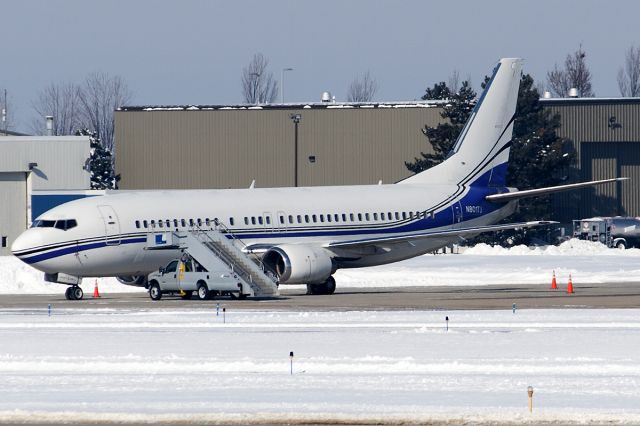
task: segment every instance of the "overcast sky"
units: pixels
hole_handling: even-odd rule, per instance
[[[270,61],[270,68],[279,81],[282,67],[295,68],[285,76],[285,101],[317,101],[326,89],[343,101],[350,81],[369,69],[380,85],[375,99],[385,101],[418,99],[434,82],[446,80],[455,68],[463,77],[470,76],[476,88],[500,57],[525,57],[525,71],[544,81],[547,71],[582,43],[593,77],[593,87],[597,96],[619,96],[616,75],[629,45],[640,46],[640,1],[449,1],[243,1],[179,1],[89,0],[61,1],[6,0],[0,3],[0,88],[6,88],[18,119],[14,130],[28,131],[32,112],[31,104],[39,91],[52,82],[80,82],[89,72],[102,71],[122,76],[134,93],[134,104],[220,104],[241,102],[240,73],[255,52],[262,52]]]

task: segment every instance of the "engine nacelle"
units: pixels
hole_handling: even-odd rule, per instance
[[[335,271],[332,259],[328,252],[321,248],[316,248],[304,245],[283,245],[270,248],[264,255],[262,259],[263,263],[270,269],[277,274],[280,283],[293,284],[313,284],[325,282]]]
[[[140,287],[145,287],[146,289],[147,283],[147,277],[145,276],[119,276],[115,278],[121,283],[126,285]]]

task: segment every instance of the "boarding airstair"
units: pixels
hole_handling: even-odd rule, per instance
[[[184,232],[174,231],[164,237],[162,245],[167,244],[166,248],[177,248],[187,253],[206,269],[210,271],[226,270],[235,277],[242,286],[242,292],[244,296],[265,297],[275,297],[279,295],[275,274],[269,272],[258,258],[249,253],[245,253],[238,247],[243,245],[225,226],[216,221],[214,229],[204,229],[197,227]],[[160,241],[156,235],[154,242]],[[151,241],[148,237],[148,247]]]

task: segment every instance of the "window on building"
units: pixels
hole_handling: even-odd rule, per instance
[[[7,238],[8,240],[7,236],[2,236],[1,239],[1,247],[6,248],[7,246]]]

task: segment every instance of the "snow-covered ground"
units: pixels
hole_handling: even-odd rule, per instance
[[[571,240],[560,245],[537,248],[518,246],[508,249],[481,244],[474,247],[460,250],[460,254],[426,255],[398,263],[376,267],[338,271],[335,276],[339,288],[356,287],[431,286],[509,284],[549,284],[553,269],[560,280],[566,281],[570,272],[575,283],[640,282],[640,249],[617,250],[607,248],[599,243],[577,240]],[[65,287],[45,282],[42,273],[10,256],[0,257],[0,294],[39,294],[62,293]],[[122,285],[113,278],[99,278],[100,293],[138,291],[143,289]],[[86,294],[91,294],[96,279],[85,279],[83,285]]]
[[[187,423],[375,423],[446,422],[450,424],[512,422],[535,424],[542,422],[640,423],[640,310],[556,310],[506,311],[348,312],[227,312],[226,322],[212,310],[141,311],[81,309],[54,310],[51,317],[44,311],[0,310],[0,422],[101,421],[161,421]],[[527,390],[528,385],[534,386],[534,412],[527,412]],[[289,351],[294,351],[293,376],[290,372]],[[445,330],[445,316],[449,317],[449,331]]]

